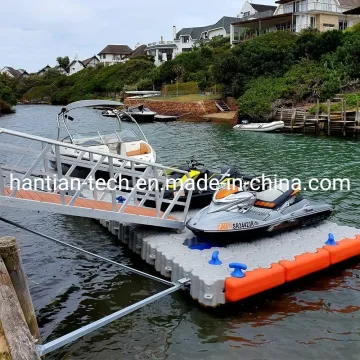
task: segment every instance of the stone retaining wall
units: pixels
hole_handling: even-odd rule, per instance
[[[215,100],[209,100],[194,102],[180,102],[166,101],[154,100],[132,99],[125,99],[125,106],[134,106],[143,104],[147,107],[159,114],[166,115],[174,115],[179,116],[184,119],[195,120],[202,120],[206,114],[214,113],[218,112]]]

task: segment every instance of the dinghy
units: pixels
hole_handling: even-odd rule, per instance
[[[244,123],[234,126],[235,131],[236,130],[249,131],[264,132],[275,132],[273,131],[281,130],[284,126],[284,122],[282,121],[274,121],[276,122],[264,123],[250,123],[244,124]]]

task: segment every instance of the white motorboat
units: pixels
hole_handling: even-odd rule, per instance
[[[117,116],[118,110],[114,109],[107,109],[102,112],[102,115],[106,117],[112,117],[116,118]]]
[[[133,118],[138,122],[153,122],[157,113],[152,111],[148,108],[147,108],[142,105],[139,106],[129,107],[125,109],[125,111],[120,110],[116,109],[112,109],[104,110],[102,113],[103,116],[108,117],[114,117],[120,116],[121,120],[126,121],[132,121],[132,120],[129,115]]]
[[[236,125],[233,129],[238,130],[246,131],[265,132],[273,132],[279,130],[281,130],[284,126],[285,125],[283,121],[273,121],[275,122],[265,123],[244,123]]]
[[[135,161],[138,160],[152,163],[156,163],[156,153],[149,143],[145,135],[136,121],[132,116],[124,111],[117,110],[116,115],[119,125],[119,129],[115,129],[113,133],[104,133],[100,131],[85,134],[71,133],[69,127],[69,121],[75,121],[69,114],[72,110],[80,108],[92,108],[95,106],[106,106],[111,107],[124,106],[121,102],[102,100],[85,100],[72,103],[63,108],[57,117],[58,131],[58,141],[88,148],[89,150],[98,151],[123,156]],[[138,131],[136,132],[132,129],[125,129],[121,120],[120,114],[125,114],[136,126]],[[60,154],[74,158],[79,157],[79,151],[71,148],[61,147]],[[89,169],[77,167],[71,175],[82,178],[87,176]],[[145,169],[147,165],[139,163],[135,163],[134,167],[137,171]],[[121,166],[124,160],[114,159],[114,166]],[[65,173],[70,169],[70,165],[62,163],[63,167],[62,172]],[[61,133],[62,127],[66,130],[67,136],[61,138]],[[94,154],[93,159],[95,163],[99,160],[101,156]],[[49,162],[53,168],[57,170],[56,161]],[[89,160],[89,153],[85,153],[82,158],[84,160]],[[124,166],[127,168],[131,167],[130,162]],[[97,177],[102,177],[97,172]],[[107,160],[104,160],[105,165]]]

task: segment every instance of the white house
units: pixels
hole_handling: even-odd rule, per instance
[[[238,16],[238,18],[247,19],[245,18],[258,17],[262,17],[269,16],[273,15],[273,14],[277,7],[272,5],[267,5],[251,3],[249,1],[245,1],[243,6]]]
[[[133,51],[129,46],[125,45],[107,45],[103,50],[98,53],[100,60],[100,62],[104,64],[106,66],[124,62],[132,53]]]
[[[252,17],[245,19],[240,19],[231,25],[231,43],[235,44],[255,36],[270,32],[282,30],[287,30],[295,32],[299,32],[304,29],[309,28],[316,29],[321,32],[334,29],[343,30],[351,26],[360,21],[359,15],[348,15],[343,13],[360,5],[360,0],[277,0],[278,5],[273,15],[260,18]]]
[[[163,38],[158,42],[148,44],[147,51],[148,55],[155,57],[155,65],[159,66],[163,63],[174,58],[177,55],[183,52],[191,51],[192,47],[197,46],[202,41],[206,42],[217,36],[230,37],[230,31],[231,23],[237,21],[239,18],[223,16],[216,24],[206,26],[189,28],[184,28],[177,32],[175,25],[173,28],[173,40],[169,41],[164,41]]]
[[[86,59],[82,61],[83,66],[87,68],[92,67],[96,67],[100,62],[100,61],[98,57],[94,55],[93,57]]]
[[[67,69],[67,72],[69,76],[70,76],[84,69],[85,68],[96,67],[96,65],[100,63],[100,60],[94,55],[93,57],[86,59],[82,61],[78,60],[78,56],[76,52],[75,58],[69,65]]]
[[[5,75],[11,78],[18,78],[22,75],[20,71],[13,68],[9,66],[6,66],[0,70],[0,73]]]
[[[68,73],[62,66],[58,64],[58,65],[53,68],[59,72],[59,73],[63,75],[67,75]]]
[[[69,75],[70,76],[84,69],[85,67],[81,60],[78,60],[76,57],[69,65],[67,69],[67,71]]]
[[[29,77],[29,74],[26,70],[22,69],[18,69],[18,73],[19,71],[21,75],[19,75],[23,78],[25,78]]]
[[[39,70],[36,74],[39,76],[43,76],[46,72],[48,70],[52,68],[48,65],[45,66],[45,67]]]

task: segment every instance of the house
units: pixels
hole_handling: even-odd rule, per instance
[[[100,60],[101,64],[102,63],[106,66],[124,62],[126,58],[127,58],[131,55],[133,51],[129,46],[125,45],[107,45],[103,50],[98,53]]]
[[[99,58],[95,55],[93,57],[86,59],[82,61],[83,66],[87,68],[92,67],[96,67],[100,62]]]
[[[217,36],[226,37],[230,37],[230,33],[231,23],[232,23],[238,20],[238,18],[225,16],[215,23],[215,24],[202,27],[184,28],[176,33],[176,29],[174,26],[174,33],[176,34],[174,37],[174,41],[177,46],[179,53],[183,52],[190,51],[192,47],[197,45],[201,40],[206,42]]]
[[[231,43],[236,44],[249,38],[270,32],[282,30],[286,30],[298,33],[302,30],[308,28],[316,29],[321,32],[334,29],[343,30],[351,26],[360,21],[359,15],[343,14],[345,12],[360,5],[360,0],[277,0],[278,5],[273,15],[260,18],[255,18],[240,19],[231,25]]]
[[[224,16],[214,24],[206,26],[189,28],[184,28],[177,32],[176,27],[173,27],[173,40],[169,41],[164,41],[163,38],[158,42],[148,44],[147,51],[148,55],[154,57],[156,66],[159,66],[163,63],[172,59],[177,55],[181,53],[190,51],[193,47],[198,45],[202,41],[207,42],[217,36],[230,37],[231,23],[237,21],[239,18]]]
[[[48,70],[52,68],[48,65],[45,66],[45,67],[40,70],[36,73],[38,76],[43,76],[46,72]]]
[[[143,45],[137,44],[136,48],[135,49],[129,57],[129,59],[135,58],[135,57],[147,55],[147,50],[146,52],[147,46],[148,45]]]
[[[0,73],[3,74],[7,75],[8,77],[13,78],[27,77],[28,75],[28,74],[25,70],[21,69],[17,70],[9,66],[6,66],[0,70]]]
[[[63,75],[67,75],[68,74],[67,70],[62,67],[62,66],[58,64],[58,65],[53,68],[59,72],[59,73]]]
[[[18,69],[18,73],[19,72],[21,73],[21,77],[24,78],[30,77],[29,76],[29,74],[26,70],[22,69]]]
[[[178,50],[177,46],[174,41],[164,41],[162,37],[161,36],[161,40],[158,42],[149,43],[146,49],[147,53],[148,56],[152,56],[155,60],[154,63],[156,66],[160,66],[163,63],[172,59],[178,54]]]
[[[78,56],[76,52],[75,58],[69,65],[67,69],[67,74],[70,76],[86,68],[96,67],[100,62],[100,61],[97,56],[94,55],[93,57],[86,59],[82,61],[78,60]]]
[[[274,13],[277,7],[275,6],[270,5],[266,5],[251,3],[249,1],[245,1],[245,2],[238,16],[238,18],[244,19],[255,18],[270,16]]]
[[[78,60],[76,55],[74,60],[68,65],[67,71],[69,76],[70,76],[84,69],[85,67],[82,61]]]

